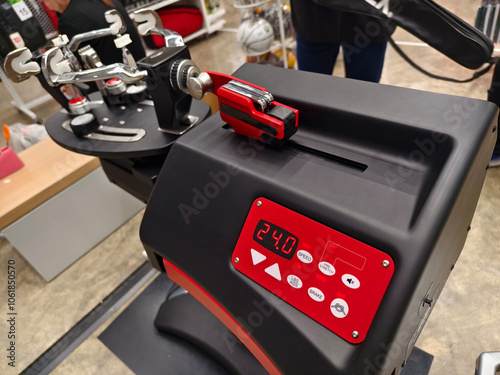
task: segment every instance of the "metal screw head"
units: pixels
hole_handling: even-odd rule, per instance
[[[124,125],[125,124],[125,120],[123,120],[119,121],[120,126],[121,125]]]
[[[239,257],[235,258],[235,263],[239,263],[239,258],[237,258]]]
[[[125,110],[126,108],[126,106],[121,106],[121,108],[120,106],[121,110]]]
[[[260,201],[257,202],[257,207],[261,207],[262,206],[262,202]]]
[[[193,75],[189,77],[186,83],[186,87],[189,93],[196,99],[201,100],[206,93],[212,91],[214,86],[210,76],[206,72],[202,72],[195,76]]]
[[[352,333],[352,337],[356,339],[359,337],[359,333],[357,331],[353,331]]]
[[[382,263],[382,265],[384,268],[388,268],[390,264],[390,263],[388,260],[384,260]]]
[[[110,121],[109,120],[109,118],[105,117],[101,120],[104,122]]]
[[[137,112],[139,112],[139,113],[143,111],[143,109],[141,108],[137,108]]]

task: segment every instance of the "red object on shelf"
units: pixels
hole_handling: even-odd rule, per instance
[[[56,13],[52,10],[47,7],[45,3],[42,2],[42,5],[44,9],[47,14],[58,31],[59,31],[58,26],[58,18]]]
[[[202,12],[198,9],[193,7],[177,7],[175,8],[171,8],[160,10],[157,12],[161,19],[165,29],[175,31],[184,37],[197,31],[202,28],[203,22]],[[162,47],[166,45],[163,38],[153,34],[152,39],[156,47]]]
[[[23,167],[24,165],[20,158],[17,155],[10,147],[4,147],[0,149],[0,179],[1,179],[13,173]]]

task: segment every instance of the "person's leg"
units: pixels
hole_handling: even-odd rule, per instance
[[[386,52],[387,42],[381,42],[379,43],[370,43],[366,46],[362,48],[357,48],[354,44],[343,43],[344,63],[345,63],[346,77],[361,80],[378,83],[380,80]]]
[[[340,45],[339,43],[325,44],[318,44],[306,42],[298,36],[296,37],[297,43],[297,61],[299,70],[307,71],[331,75],[338,55]]]

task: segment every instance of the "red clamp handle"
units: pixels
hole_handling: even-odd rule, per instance
[[[236,133],[260,140],[266,143],[280,143],[288,139],[296,132],[298,124],[298,110],[277,102],[267,90],[263,88],[228,75],[214,72],[206,72],[211,78],[213,85],[213,93],[218,96],[220,113],[222,120],[228,123]]]

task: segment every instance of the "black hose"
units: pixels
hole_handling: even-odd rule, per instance
[[[405,54],[390,36],[387,40],[397,53],[408,63],[414,68],[420,72],[432,78],[456,83],[466,83],[471,82],[480,77],[489,71],[493,65],[495,65],[499,58],[497,57],[491,57],[489,61],[487,62],[487,66],[481,70],[475,72],[472,77],[462,80],[437,75],[429,72],[422,68],[418,65]]]

